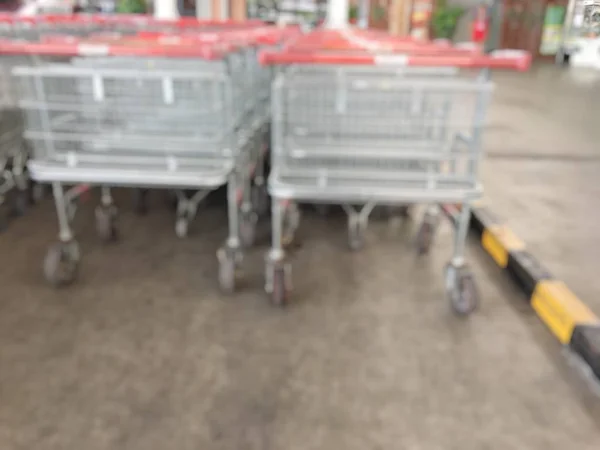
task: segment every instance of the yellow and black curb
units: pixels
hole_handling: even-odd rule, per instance
[[[568,345],[589,367],[600,382],[600,320],[563,282],[556,278],[531,254],[527,250],[524,242],[515,235],[508,226],[500,221],[486,207],[475,207],[472,212],[469,231],[480,240],[481,245],[494,261],[521,289],[536,313],[561,344]]]

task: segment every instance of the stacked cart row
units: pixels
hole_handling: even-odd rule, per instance
[[[0,42],[4,66],[11,71],[11,89],[17,92],[17,105],[25,119],[25,138],[33,152],[27,166],[32,180],[52,186],[59,222],[59,242],[50,247],[44,262],[44,273],[51,284],[60,285],[73,281],[79,265],[80,251],[71,226],[77,197],[91,185],[101,188],[101,200],[96,210],[96,228],[101,239],[110,240],[116,236],[117,211],[112,199],[111,188],[117,186],[140,188],[140,197],[149,188],[167,188],[177,192],[177,215],[175,229],[178,235],[184,236],[200,202],[212,190],[227,184],[228,196],[229,230],[227,239],[219,254],[221,287],[228,292],[234,289],[236,265],[241,261],[242,246],[252,244],[258,209],[265,203],[262,163],[268,139],[270,69],[259,66],[256,52],[259,47],[276,45],[295,29],[277,29],[253,25],[211,24],[172,30],[149,28],[133,33],[94,31],[85,35],[45,34],[29,39],[7,39]]]
[[[265,268],[265,288],[276,305],[288,302],[291,285],[291,266],[284,248],[301,222],[297,202],[341,205],[347,213],[350,248],[361,249],[369,216],[375,205],[428,205],[417,238],[421,253],[430,248],[442,203],[461,205],[453,254],[445,275],[447,292],[455,312],[467,315],[478,304],[475,282],[463,258],[471,202],[481,194],[478,176],[485,112],[491,95],[490,69],[527,70],[531,58],[526,53],[505,51],[485,55],[472,45],[454,46],[445,41],[418,42],[369,31],[319,29],[303,36],[297,28],[277,28],[254,23],[143,20],[129,17],[118,20],[87,16],[76,18],[45,18],[26,23],[5,21],[5,38],[0,40],[3,67],[10,70],[10,85],[17,88],[16,106],[25,119],[24,137],[32,154],[27,166],[32,180],[52,186],[59,222],[59,241],[50,247],[43,266],[47,280],[58,286],[75,280],[81,254],[71,226],[77,197],[90,186],[100,186],[101,200],[96,210],[97,235],[109,241],[117,234],[117,214],[110,188],[123,186],[137,189],[140,204],[148,188],[172,189],[177,195],[176,233],[183,238],[205,195],[221,186],[227,185],[228,233],[224,244],[218,252],[219,284],[226,293],[234,290],[244,248],[253,244],[257,219],[269,203],[262,168],[267,147],[271,149],[268,191],[271,197],[272,241]],[[56,32],[39,31],[56,25]]]

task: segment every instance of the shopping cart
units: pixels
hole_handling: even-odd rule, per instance
[[[0,14],[0,40],[6,47],[10,47],[17,41],[27,41],[33,43],[76,45],[80,37],[95,38],[95,45],[81,45],[80,54],[102,53],[102,47],[97,44],[103,40],[116,40],[137,34],[141,31],[156,33],[190,33],[199,31],[217,33],[223,30],[241,30],[246,33],[263,24],[257,21],[202,21],[186,18],[174,21],[159,20],[146,16],[124,15],[44,15],[32,17],[24,17],[11,14]],[[37,52],[34,47],[20,52],[5,52],[0,60],[0,174],[0,190],[1,222],[6,222],[6,217],[14,211],[22,213],[30,201],[38,199],[43,195],[43,186],[30,182],[26,167],[29,151],[22,139],[23,118],[17,107],[17,90],[13,85],[10,73],[12,68],[17,65],[36,65],[39,60],[60,59],[60,55],[43,54],[50,47],[42,45]],[[136,204],[143,209],[144,191],[140,190],[136,199]],[[187,228],[182,220],[179,227],[180,233],[184,233]],[[10,193],[10,201],[4,199]]]
[[[478,174],[484,118],[492,87],[488,74],[490,69],[527,70],[531,61],[527,53],[507,51],[485,55],[467,48],[453,48],[443,44],[420,46],[408,41],[387,42],[384,46],[343,36],[335,44],[312,48],[303,44],[315,37],[308,38],[279,52],[265,52],[260,55],[262,64],[287,66],[274,81],[272,99],[272,157],[269,191],[272,197],[272,247],[267,258],[265,288],[276,304],[286,302],[290,288],[291,266],[285,258],[282,242],[287,241],[298,224],[298,212],[294,202],[299,201],[342,205],[348,216],[349,245],[355,250],[362,246],[369,216],[375,205],[420,203],[429,205],[458,204],[462,206],[455,235],[453,256],[445,271],[446,289],[454,311],[467,315],[476,306],[477,292],[473,277],[464,260],[464,249],[470,214],[470,203],[481,195]],[[434,225],[425,219],[419,233],[432,235]]]
[[[0,36],[11,39],[38,40],[49,34],[62,34],[83,37],[91,34],[104,32],[124,34],[133,34],[144,31],[175,33],[205,30],[220,30],[224,28],[235,29],[247,29],[265,24],[256,20],[239,21],[233,20],[200,20],[193,18],[183,18],[175,20],[157,19],[147,15],[123,14],[106,15],[102,14],[78,14],[22,16],[10,13],[0,14]]]
[[[270,138],[270,98],[272,75],[270,68],[258,64],[257,50],[268,48],[276,48],[288,40],[294,38],[301,32],[297,26],[284,27],[254,26],[243,29],[230,27],[218,31],[208,30],[199,31],[189,29],[178,33],[166,32],[144,31],[126,39],[131,43],[147,43],[173,45],[193,45],[224,42],[239,47],[243,58],[244,79],[235,82],[248,91],[246,98],[246,110],[251,112],[244,122],[253,124],[253,144],[250,148],[252,152],[250,171],[250,176],[246,181],[253,180],[253,184],[244,187],[242,205],[248,205],[242,209],[254,218],[250,221],[243,221],[240,230],[244,244],[249,246],[254,240],[255,222],[259,216],[264,214],[268,208],[268,196],[264,181],[264,162]],[[195,216],[198,204],[205,196],[196,196],[186,199],[185,193],[179,192],[179,218],[176,228],[177,235],[183,236],[187,233],[188,215]],[[98,34],[90,37],[87,42],[100,43],[123,42],[123,36],[108,34]],[[146,190],[137,190],[136,210],[144,211]],[[47,42],[68,43],[73,39],[58,36]],[[116,58],[111,58],[114,64]]]
[[[33,158],[29,163],[30,177],[39,182],[52,184],[60,230],[58,243],[50,247],[44,262],[45,276],[52,284],[59,285],[74,281],[81,255],[70,224],[73,217],[75,200],[81,192],[80,184],[101,186],[101,202],[96,211],[96,228],[101,239],[110,240],[116,235],[116,211],[110,191],[111,186],[150,188],[192,189],[198,192],[193,199],[179,198],[177,229],[189,223],[201,198],[221,185],[228,185],[229,237],[219,253],[219,282],[226,292],[235,288],[235,270],[242,254],[240,230],[253,225],[251,211],[242,201],[253,162],[256,130],[262,124],[254,122],[252,77],[240,48],[223,42],[208,44],[161,44],[128,38],[107,44],[66,41],[46,43],[11,42],[0,45],[2,53],[44,55],[67,60],[61,63],[18,66],[12,71],[19,85],[19,105],[26,117],[26,137],[33,147]]]

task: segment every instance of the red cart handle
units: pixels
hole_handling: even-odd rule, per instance
[[[228,42],[249,46],[262,45],[275,45],[301,32],[295,28],[289,29],[270,26],[263,26],[249,29],[236,29],[210,30],[188,30],[180,32],[140,31],[135,36],[140,39],[156,42],[175,42],[182,41],[211,43]]]
[[[287,44],[286,49],[290,51],[307,51],[312,52],[321,50],[338,51],[365,51],[388,52],[399,52],[421,48],[448,49],[452,47],[449,41],[445,40],[427,41],[417,40],[411,37],[404,37],[392,36],[384,32],[373,30],[363,30],[359,29],[339,30],[318,29],[308,34],[299,36]]]
[[[145,57],[190,58],[208,60],[217,60],[225,57],[237,48],[233,45],[222,43],[218,45],[204,45],[196,42],[192,45],[175,45],[155,44],[151,45],[138,41],[105,42],[83,41],[66,38],[62,39],[52,39],[48,42],[31,42],[4,40],[0,40],[0,54],[4,55],[72,57],[79,56],[120,56]]]
[[[483,54],[470,52],[463,54],[441,53],[425,55],[416,51],[403,54],[384,54],[356,53],[292,52],[286,51],[282,52],[262,51],[259,56],[261,64],[267,65],[290,64],[354,65],[390,66],[450,67],[465,68],[479,68],[502,69],[522,71],[528,70],[531,64],[531,55],[527,52],[516,50],[501,50],[488,54]]]
[[[71,24],[75,25],[80,24],[104,24],[152,26],[159,25],[168,25],[180,29],[209,26],[230,26],[253,27],[265,25],[263,21],[257,20],[199,20],[195,18],[186,17],[172,20],[166,19],[157,19],[151,16],[140,14],[116,14],[112,15],[104,14],[89,14],[83,13],[59,15],[55,14],[28,16],[23,16],[11,13],[0,14],[0,22],[17,24],[22,23],[49,24],[55,23]]]

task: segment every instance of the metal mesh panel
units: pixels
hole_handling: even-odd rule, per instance
[[[34,143],[34,159],[66,160],[71,166],[83,161],[103,162],[136,158],[142,166],[146,159],[157,156],[206,158],[210,159],[231,158],[234,152],[230,145],[233,128],[232,118],[233,104],[229,96],[230,82],[219,69],[215,74],[191,71],[141,71],[127,67],[115,68],[101,64],[93,69],[82,65],[51,65],[34,68],[23,67],[15,70],[21,89],[20,105],[27,114],[26,137]]]
[[[484,80],[462,76],[453,71],[397,71],[342,67],[330,68],[291,69],[281,75],[274,86],[274,166],[277,176],[292,186],[296,183],[304,185],[311,184],[322,193],[329,186],[346,183],[350,188],[363,184],[377,190],[377,186],[401,189],[443,189],[450,185],[474,190],[477,182],[477,164],[480,148],[469,143],[482,126],[486,100],[492,84]]]

